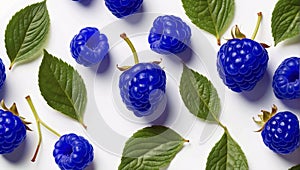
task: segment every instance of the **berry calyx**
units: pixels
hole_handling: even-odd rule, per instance
[[[138,117],[147,116],[156,112],[162,112],[165,110],[166,102],[165,90],[166,88],[166,75],[163,69],[158,65],[161,61],[157,61],[150,63],[140,63],[138,58],[137,53],[133,45],[125,33],[119,35],[124,39],[131,49],[134,57],[135,65],[133,66],[128,66],[118,67],[120,71],[124,71],[121,75],[119,81],[119,85],[120,93],[123,102],[126,106],[128,110],[132,111]]]

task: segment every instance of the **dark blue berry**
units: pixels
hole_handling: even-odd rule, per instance
[[[0,110],[0,154],[3,154],[10,153],[22,143],[26,137],[26,128],[22,121],[19,117],[14,115],[9,111],[5,111],[1,109]]]
[[[143,0],[105,0],[105,4],[109,10],[110,10],[112,14],[119,18],[120,18],[136,13],[140,8],[142,6]]]
[[[148,37],[148,41],[150,44],[150,48],[154,51],[161,54],[165,54],[174,53],[174,54],[179,53],[185,50],[190,43],[191,34],[191,30],[189,26],[184,22],[183,22],[181,18],[171,15],[163,15],[165,16],[160,16],[155,19],[154,21]]]
[[[126,105],[129,110],[133,111],[136,116],[140,117],[149,115],[156,111],[159,105],[165,98],[164,98],[166,86],[166,75],[159,65],[152,63],[138,63],[131,68],[123,72],[120,77],[119,82],[120,93],[123,101]]]
[[[292,113],[288,111],[284,111],[286,112],[279,112],[269,119],[265,125],[261,133],[263,141],[270,149],[276,153],[281,154],[288,154],[296,150],[299,146],[300,133],[299,130],[299,122],[297,116]]]
[[[71,134],[66,134],[60,137],[60,138],[55,144],[53,154],[56,163],[57,163],[61,170],[82,170],[88,166],[93,160],[94,156],[93,148],[92,146],[84,137],[76,135],[77,134],[69,133]]]
[[[291,57],[286,59],[279,65],[279,66],[276,70],[273,77],[272,87],[276,97],[279,99],[288,99],[288,100],[300,98],[300,58],[296,57]]]
[[[2,88],[4,84],[6,79],[5,66],[3,63],[1,57],[0,59],[0,90]]]
[[[91,27],[87,27],[80,30],[79,34],[75,35],[70,44],[71,52],[72,56],[76,61],[78,63],[88,67],[99,63],[104,59],[108,52],[109,48],[108,40],[105,34],[101,34],[99,30],[97,28]]]
[[[226,86],[235,92],[250,91],[256,86],[257,82],[261,80],[266,70],[269,58],[267,52],[263,46],[255,41],[247,38],[242,39],[233,39],[229,40],[224,44],[221,47],[217,55],[217,68],[220,76]]]

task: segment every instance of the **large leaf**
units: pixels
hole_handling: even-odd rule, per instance
[[[46,1],[42,1],[44,2],[37,3],[29,6],[17,12],[12,18],[6,28],[5,35],[5,44],[7,53],[10,60],[11,61],[10,68],[16,63],[26,62],[31,60],[39,56],[42,51],[44,42],[45,42],[49,29],[50,21],[46,5]]]
[[[217,119],[220,113],[221,108],[220,99],[219,99],[217,91],[211,82],[204,76],[190,69],[186,66],[184,65],[180,83],[180,93],[184,103],[191,113],[198,117],[198,118],[211,121],[218,121],[215,119]]]
[[[295,166],[294,166],[288,169],[291,170],[300,170],[300,164]]]
[[[233,18],[234,12],[234,0],[182,0],[183,6],[187,15],[195,25],[204,30],[216,36],[218,43],[219,45],[220,43],[220,39],[223,33],[225,32]]]
[[[49,106],[66,115],[78,121],[83,124],[83,116],[87,100],[87,94],[84,82],[78,72],[72,67],[66,63],[59,59],[53,56],[46,51],[44,51],[44,56],[41,64],[39,70],[39,87],[42,95],[47,102]]]
[[[127,141],[123,150],[122,159],[118,169],[121,170],[135,170],[140,169],[157,170],[168,165],[182,148],[184,143],[189,141],[184,139],[173,130],[163,126],[150,126],[152,127],[147,127],[138,131],[138,132],[134,133],[132,137]]]
[[[275,6],[275,7],[272,13],[272,20],[271,18],[272,24],[271,23],[272,30],[272,34],[276,45],[280,42],[293,37],[300,34],[300,1],[298,0],[279,0]]]
[[[216,144],[211,151],[208,157],[206,165],[206,170],[227,170],[231,169],[248,170],[248,165],[247,160],[241,148],[240,147],[233,138],[232,138],[227,130],[226,129],[222,137]]]

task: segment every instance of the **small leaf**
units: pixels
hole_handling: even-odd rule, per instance
[[[272,17],[271,21],[272,21],[271,25],[272,29],[272,34],[275,42],[275,46],[280,42],[285,40],[296,36],[300,34],[300,1],[298,0],[279,0],[275,6],[275,7],[272,13]]]
[[[83,116],[86,105],[87,99],[87,94],[85,85],[83,80],[77,71],[72,67],[66,63],[50,54],[45,50],[43,59],[39,69],[39,87],[42,95],[47,102],[49,106],[62,113],[78,121],[83,125]]]
[[[300,164],[295,166],[294,166],[289,169],[290,170],[300,170]]]
[[[123,152],[121,162],[118,169],[121,170],[128,170],[145,169],[158,170],[163,167],[166,167],[173,159],[179,151],[183,148],[183,144],[188,141],[184,139],[173,130],[163,126],[150,126],[152,127],[147,127],[138,131],[138,132],[134,133],[132,137],[126,142]]]
[[[219,116],[221,108],[220,99],[219,99],[217,91],[211,82],[204,76],[190,69],[186,66],[184,65],[180,83],[180,93],[184,103],[190,112],[199,118],[205,120],[214,121],[218,121],[215,119]]]
[[[223,33],[225,32],[233,18],[234,14],[234,0],[221,0],[223,1],[217,0],[182,0],[183,6],[187,15],[195,25],[204,30],[216,36],[219,45],[220,43],[220,39]]]
[[[218,170],[222,169],[227,170],[225,169],[230,169],[249,170],[247,160],[241,148],[240,147],[233,138],[232,138],[227,130],[226,129],[222,137],[216,144],[211,151],[208,157],[206,165],[206,170]]]
[[[12,18],[6,28],[5,35],[5,44],[7,53],[10,60],[11,61],[10,68],[17,63],[27,62],[37,57],[42,51],[43,45],[47,37],[49,30],[50,21],[49,16],[46,5],[46,1],[33,4],[17,12]]]

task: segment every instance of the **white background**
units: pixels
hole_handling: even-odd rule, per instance
[[[299,37],[279,44],[275,48],[271,33],[271,15],[276,1],[264,1],[256,0],[248,1],[236,0],[235,16],[230,28],[234,25],[238,24],[243,32],[250,37],[255,26],[257,17],[256,13],[261,11],[264,15],[256,40],[271,45],[269,49],[269,63],[267,71],[263,79],[252,92],[238,94],[229,90],[224,86],[218,89],[225,96],[221,96],[223,107],[221,122],[227,126],[233,137],[240,145],[246,155],[250,169],[257,170],[264,169],[283,170],[300,163],[300,148],[291,155],[281,156],[274,153],[264,146],[260,134],[253,132],[259,128],[251,119],[259,113],[261,109],[269,110],[274,103],[281,110],[289,110],[300,116],[300,101],[296,100],[283,102],[275,98],[271,86],[272,77],[276,68],[285,58],[300,55]],[[76,64],[69,52],[69,43],[73,36],[82,28],[88,26],[94,26],[104,30],[107,25],[117,22],[125,27],[114,28],[116,34],[107,36],[116,36],[125,31],[134,33],[136,28],[140,28],[143,22],[151,23],[153,21],[145,21],[146,17],[131,21],[121,21],[111,14],[101,0],[93,0],[89,6],[84,6],[79,3],[68,0],[48,0],[47,5],[51,21],[50,34],[46,48],[49,53],[59,57],[76,68],[86,81],[96,78],[88,76],[95,74],[95,68],[85,68]],[[8,105],[16,102],[21,115],[34,122],[33,116],[30,109],[25,100],[25,96],[30,95],[41,118],[48,124],[62,134],[73,132],[86,137],[93,143],[95,151],[95,158],[92,165],[86,169],[105,170],[117,169],[121,159],[116,153],[112,153],[109,148],[100,148],[92,135],[84,130],[80,124],[55,111],[47,105],[39,91],[38,82],[38,71],[42,56],[32,62],[27,64],[15,66],[12,71],[7,70],[7,79],[4,87],[0,93],[0,97],[4,99]],[[26,140],[16,151],[11,154],[0,156],[0,168],[5,170],[16,169],[30,170],[39,169],[59,169],[55,163],[52,154],[53,146],[58,138],[42,127],[43,140],[38,157],[35,163],[30,162],[38,139],[35,122],[30,126],[34,131],[28,132]],[[186,144],[171,163],[167,169],[174,170],[190,169],[188,170],[205,169],[206,159],[212,147],[221,137],[223,131],[220,127],[205,141],[199,140],[205,126],[214,127],[214,125],[208,125],[196,119],[191,126],[191,130],[181,135],[185,138],[190,140],[191,144]],[[28,5],[38,1],[1,0],[0,5],[0,56],[7,68],[10,62],[6,53],[4,41],[5,28],[14,13]],[[172,14],[180,17],[192,27],[193,25],[185,14],[180,0],[144,0],[142,13],[151,13]],[[199,44],[209,44],[213,50],[207,48],[211,56],[215,56],[218,49],[215,38],[202,30],[192,32],[207,38],[201,39],[193,39],[197,35],[192,35],[193,47],[197,49]],[[146,124],[141,124],[129,126],[123,126],[117,122],[109,122],[119,115],[112,114],[107,120],[117,132],[119,124],[122,129],[127,137]],[[136,49],[147,49],[147,43],[136,37]],[[126,53],[126,57],[131,54],[125,44],[114,47],[124,49],[120,54]],[[216,59],[212,57],[209,63],[203,63],[207,67],[213,65]],[[229,28],[221,42],[224,43],[226,38],[230,38]],[[109,135],[98,134],[100,138],[109,139]],[[188,113],[184,113],[190,121],[193,117]],[[107,73],[115,66],[111,63]],[[91,93],[98,90],[86,88]],[[112,108],[98,108],[106,111]],[[172,127],[175,129],[180,131],[180,127]],[[113,58],[122,56],[109,55]],[[194,68],[199,72],[202,68]],[[109,96],[99,95],[104,98]],[[121,141],[110,141],[113,143]],[[165,59],[166,64],[169,59]],[[86,112],[86,116],[91,115]]]

